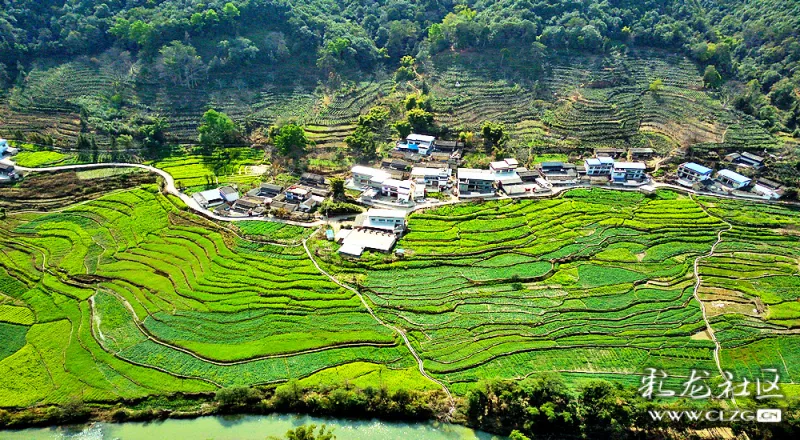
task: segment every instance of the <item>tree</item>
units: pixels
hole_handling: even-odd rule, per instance
[[[339,200],[345,198],[345,182],[342,178],[334,177],[329,180],[329,186],[332,193],[332,198]]]
[[[253,390],[247,387],[234,387],[230,388],[224,388],[217,391],[215,397],[222,407],[226,408],[230,408],[238,406],[243,406],[252,401],[257,400],[257,396]]]
[[[227,114],[210,109],[203,114],[202,122],[198,129],[199,135],[199,142],[206,147],[214,147],[226,144],[236,143],[238,136],[237,126]]]
[[[315,433],[317,426],[313,424],[309,425],[303,425],[288,431],[285,435],[285,440],[336,440],[337,436],[333,435],[332,430],[328,429],[325,424],[321,426],[318,433]],[[273,436],[268,439],[271,440],[281,440],[281,439]]]
[[[420,108],[413,108],[407,112],[407,121],[415,132],[428,132],[432,131],[433,125],[433,114]]]
[[[271,135],[273,143],[280,154],[287,157],[291,157],[297,159],[304,154],[307,147],[310,143],[302,126],[292,123],[279,127],[274,127],[271,131]]]
[[[497,122],[486,121],[482,126],[481,131],[485,147],[487,152],[502,150],[510,139],[510,135],[506,132],[506,128],[504,124]]]
[[[703,78],[704,83],[705,87],[710,88],[717,88],[721,86],[723,82],[723,78],[722,77],[714,65],[710,65],[706,67]]]
[[[376,154],[377,146],[376,136],[370,129],[368,126],[358,125],[353,133],[345,138],[345,142],[352,153],[354,155],[359,159],[364,159],[368,160],[374,158]]]
[[[399,137],[403,139],[410,135],[412,131],[412,127],[410,123],[406,120],[397,121],[392,127],[397,132]]]
[[[656,79],[650,83],[648,89],[651,93],[658,94],[663,88],[663,81],[660,79]]]
[[[513,430],[507,439],[512,440],[530,440],[530,438],[521,433],[519,430]]]
[[[201,58],[193,46],[178,41],[174,41],[167,45],[163,46],[159,52],[161,56],[160,61],[158,65],[162,78],[167,79],[177,85],[181,85],[188,88],[195,88],[205,76],[206,68]]]

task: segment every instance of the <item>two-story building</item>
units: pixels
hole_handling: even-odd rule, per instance
[[[446,187],[451,175],[451,170],[447,168],[414,167],[411,172],[411,179],[418,184],[422,184],[427,188],[437,191],[441,188]]]
[[[614,162],[611,175],[611,180],[615,183],[625,183],[630,181],[641,182],[647,179],[645,172],[646,168],[645,164],[641,162]]]
[[[463,168],[459,168],[457,172],[459,196],[463,197],[468,196],[487,196],[494,195],[495,191],[494,184],[495,180],[495,176],[490,170]]]
[[[384,181],[392,177],[387,171],[358,165],[351,168],[352,176],[352,185],[362,189],[371,187],[374,188],[381,188]]]
[[[693,162],[688,162],[680,165],[677,170],[678,183],[684,186],[693,186],[695,183],[710,179],[713,171],[712,169],[706,167]]]
[[[591,158],[584,160],[584,165],[587,177],[593,177],[610,176],[614,163],[614,159],[606,156],[601,156],[599,157]]]
[[[404,141],[399,141],[396,145],[396,149],[402,151],[409,151],[414,153],[418,153],[423,156],[428,154],[432,151],[436,137],[432,136],[411,133]]]

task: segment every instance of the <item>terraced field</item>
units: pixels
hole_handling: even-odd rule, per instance
[[[646,367],[662,368],[675,375],[688,375],[690,369],[716,370],[713,341],[702,336],[707,328],[697,301],[693,299],[695,259],[708,253],[729,220],[735,224],[733,230],[722,234],[723,239],[712,257],[700,260],[700,294],[722,346],[722,368],[753,378],[760,368],[779,368],[785,382],[799,380],[796,327],[800,316],[796,308],[800,236],[782,226],[800,222],[799,214],[782,208],[761,209],[709,200],[696,201],[667,191],[650,198],[638,193],[574,190],[559,199],[533,202],[504,202],[446,207],[412,216],[409,234],[398,244],[410,255],[400,260],[374,255],[357,264],[329,256],[330,269],[339,272],[339,276],[361,285],[377,312],[395,325],[406,328],[429,373],[447,382],[455,392],[464,392],[480,378],[523,377],[538,371],[559,371],[574,377],[604,377],[635,384]],[[765,312],[752,313],[759,301]],[[774,216],[765,222],[762,212]],[[762,230],[747,221],[758,221]]]
[[[376,323],[362,307],[357,297],[319,274],[300,246],[247,241],[178,209],[152,186],[111,195],[58,213],[13,216],[2,224],[0,263],[0,329],[13,343],[0,352],[0,395],[5,405],[18,406],[46,403],[62,403],[79,395],[89,401],[103,401],[179,391],[201,391],[223,386],[277,382],[309,376],[319,370],[355,362],[384,365],[398,371],[414,366],[413,360],[392,331]]]
[[[739,376],[758,377],[760,368],[778,368],[786,393],[796,397],[800,349],[800,310],[796,307],[800,254],[800,213],[786,208],[704,198],[697,200],[662,190],[649,197],[637,192],[573,190],[556,199],[452,205],[411,216],[410,231],[399,243],[406,257],[368,253],[359,261],[341,260],[333,243],[311,238],[308,254],[302,244],[311,231],[261,222],[244,225],[216,225],[185,211],[179,201],[159,193],[153,184],[121,191],[56,212],[11,214],[0,226],[0,334],[7,342],[0,350],[0,401],[12,406],[68,402],[75,397],[98,402],[180,391],[206,391],[222,386],[276,383],[298,378],[301,384],[328,384],[343,380],[362,386],[391,382],[390,387],[437,389],[438,385],[419,374],[413,354],[391,326],[405,331],[426,372],[457,394],[465,393],[481,378],[517,378],[544,371],[558,371],[577,383],[595,376],[635,385],[645,367],[663,368],[674,375],[688,375],[690,369],[716,370],[714,347],[694,291],[699,276],[698,294],[721,348],[721,367]],[[317,269],[312,258],[338,280],[357,288],[367,303]]]

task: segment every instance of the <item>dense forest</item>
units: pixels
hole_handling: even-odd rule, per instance
[[[312,53],[323,72],[354,66],[365,71],[381,65],[396,65],[404,55],[413,55],[422,50],[431,51],[493,47],[524,55],[555,49],[604,52],[623,45],[668,48],[685,53],[706,68],[705,80],[712,87],[722,87],[727,79],[739,80],[731,88],[737,108],[758,118],[774,130],[796,130],[799,116],[797,87],[800,80],[800,4],[792,0],[692,0],[579,0],[568,1],[546,0],[457,1],[449,0],[239,0],[3,0],[0,15],[0,82],[7,88],[24,73],[31,61],[45,57],[97,54],[114,47],[132,52],[144,63],[157,63],[163,76],[190,87],[215,70],[247,63],[278,62],[287,57],[305,57]]]

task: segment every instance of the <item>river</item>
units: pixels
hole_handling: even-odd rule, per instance
[[[322,418],[294,415],[271,415],[267,416],[215,416],[192,419],[170,419],[152,422],[133,422],[117,424],[105,423],[96,423],[88,426],[37,428],[14,431],[0,431],[0,439],[5,440],[149,440],[180,440],[185,439],[212,440],[264,440],[269,436],[283,437],[287,430],[306,424],[326,425],[334,430],[337,440],[488,440],[504,438],[456,425],[432,423],[399,423],[374,420],[366,421]]]

